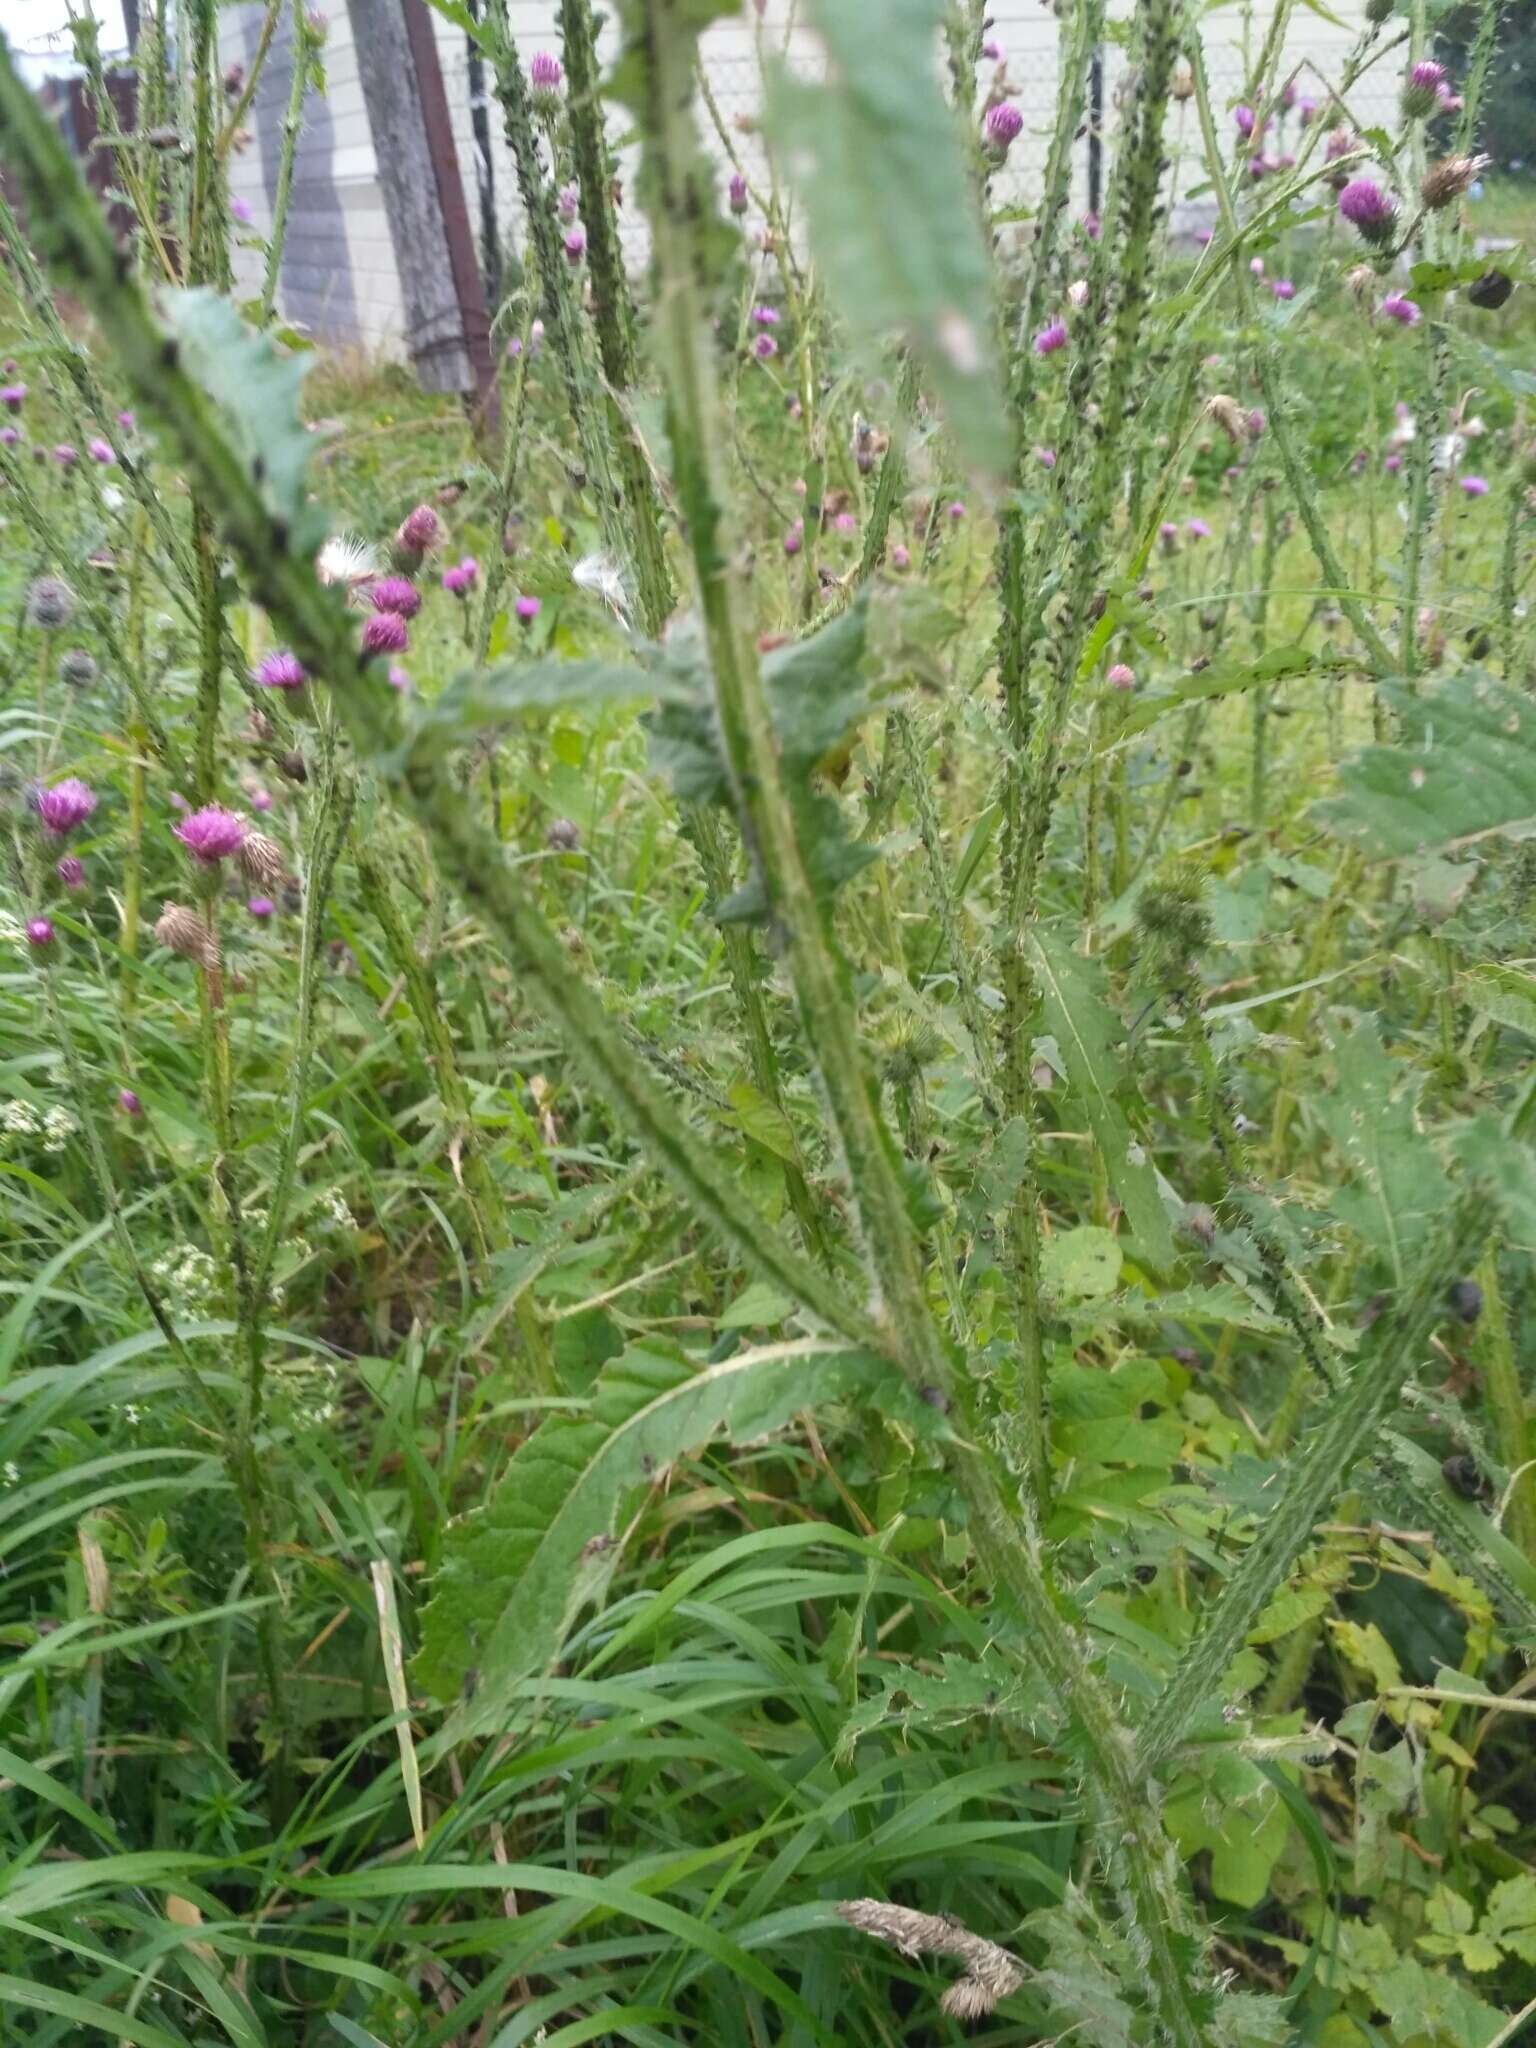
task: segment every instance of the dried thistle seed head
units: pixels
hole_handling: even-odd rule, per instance
[[[161,915],[155,926],[155,939],[169,950],[204,966],[215,966],[218,960],[217,945],[199,917],[192,910],[168,900],[163,906]]]
[[[286,864],[281,848],[275,840],[258,831],[248,831],[237,850],[237,863],[246,879],[251,883],[269,888],[281,883],[286,871]]]
[[[1496,268],[1489,270],[1475,280],[1468,290],[1468,298],[1472,304],[1483,310],[1497,310],[1505,304],[1513,292],[1514,286],[1513,279],[1506,273]]]
[[[1172,80],[1171,91],[1173,98],[1178,101],[1187,101],[1194,96],[1196,88],[1192,73],[1187,66],[1180,66],[1176,71]]]
[[[84,649],[67,650],[59,659],[59,680],[72,687],[77,688],[87,687],[96,680],[98,666],[93,656]]]
[[[1482,154],[1470,156],[1459,155],[1447,158],[1430,167],[1422,181],[1421,193],[1427,207],[1433,210],[1442,209],[1467,192],[1492,159]]]
[[[292,750],[282,755],[278,763],[280,770],[287,779],[299,785],[307,782],[307,766],[303,754],[297,750]]]
[[[59,578],[45,576],[35,579],[28,589],[26,605],[26,616],[29,624],[42,631],[57,631],[68,625],[74,614],[76,600],[68,585]]]
[[[1218,392],[1206,401],[1206,413],[1221,429],[1234,447],[1242,445],[1248,436],[1247,415],[1231,396]]]

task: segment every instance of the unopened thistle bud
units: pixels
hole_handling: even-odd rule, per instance
[[[29,624],[42,631],[57,631],[68,625],[75,612],[75,598],[68,585],[58,578],[46,576],[35,579],[28,589],[26,605],[26,616]]]
[[[1420,190],[1426,206],[1433,210],[1443,209],[1465,194],[1490,162],[1487,155],[1448,157],[1428,169]]]
[[[192,910],[173,902],[166,902],[154,929],[156,940],[171,951],[202,966],[210,967],[218,965],[218,950],[211,934],[200,919]]]
[[[73,688],[86,688],[95,681],[97,674],[97,665],[93,656],[85,649],[73,649],[65,652],[60,658],[58,672],[62,682]]]
[[[748,191],[745,177],[739,173],[734,173],[730,179],[728,190],[730,212],[738,216],[745,214],[748,207]]]
[[[1447,78],[1445,67],[1432,60],[1425,60],[1413,65],[1405,82],[1402,97],[1402,105],[1405,115],[1413,119],[1423,119],[1434,113]]]

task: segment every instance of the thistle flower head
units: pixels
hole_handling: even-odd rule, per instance
[[[74,614],[76,598],[68,585],[57,577],[43,576],[34,580],[27,591],[26,616],[29,624],[43,631],[59,630],[68,625]]]
[[[734,173],[730,179],[728,189],[728,199],[730,210],[734,215],[743,215],[748,209],[748,193],[746,179],[741,173]]]
[[[1253,136],[1259,127],[1257,117],[1253,109],[1245,104],[1240,104],[1233,109],[1233,122],[1239,134],[1246,138]]]
[[[259,922],[270,920],[275,914],[276,906],[271,898],[263,895],[255,895],[248,900],[247,908],[250,915]]]
[[[56,875],[63,886],[73,891],[84,887],[85,873],[83,862],[77,856],[64,856],[56,865]]]
[[[301,688],[308,680],[308,673],[296,655],[288,649],[270,651],[261,661],[254,672],[254,680],[264,687],[291,691]]]
[[[96,794],[78,777],[70,777],[50,787],[37,791],[35,803],[41,825],[46,833],[55,838],[64,838],[86,821],[97,807]]]
[[[413,619],[422,607],[422,596],[416,586],[406,578],[395,576],[380,579],[368,589],[368,599],[376,611],[393,613],[406,620]]]
[[[85,688],[95,681],[98,672],[95,658],[85,649],[76,648],[65,651],[60,657],[58,670],[61,681],[71,688]]]
[[[1317,102],[1309,97],[1303,96],[1298,98],[1295,104],[1300,125],[1304,127],[1309,126],[1317,111]]]
[[[451,566],[442,573],[442,588],[450,595],[461,598],[465,597],[478,581],[479,565],[475,558],[465,557],[457,564]]]
[[[896,543],[890,549],[888,558],[892,567],[898,570],[906,570],[910,564],[910,552],[904,544]]]
[[[61,443],[56,445],[52,451],[53,460],[62,468],[67,469],[73,467],[78,460],[78,452],[72,444]]]
[[[56,936],[54,924],[47,917],[38,917],[27,921],[25,928],[25,935],[28,946],[36,953],[45,953],[53,947]]]
[[[260,831],[252,830],[247,832],[236,852],[237,863],[246,879],[257,887],[270,888],[281,884],[286,872],[286,864],[281,848],[275,840]]]
[[[16,382],[0,387],[0,400],[11,413],[19,412],[27,396],[28,387],[24,383]]]
[[[531,59],[529,70],[530,81],[536,93],[548,95],[558,92],[563,80],[563,71],[560,61],[550,53],[538,52]]]
[[[778,354],[778,344],[771,334],[764,332],[756,336],[753,343],[753,353],[760,360],[769,360]]]
[[[1413,300],[1400,293],[1392,292],[1383,297],[1380,308],[1382,314],[1406,326],[1414,325],[1421,318],[1421,309]]]
[[[1325,148],[1325,161],[1335,162],[1352,153],[1358,145],[1356,139],[1346,128],[1338,127],[1330,132]]]
[[[1413,65],[1405,82],[1402,98],[1403,112],[1411,118],[1423,118],[1435,112],[1447,80],[1447,73],[1444,66],[1433,60],[1423,60]]]
[[[1038,355],[1045,357],[1058,351],[1068,344],[1068,331],[1064,322],[1056,319],[1033,336],[1033,348]]]
[[[537,617],[541,609],[541,601],[537,596],[525,595],[518,596],[515,602],[515,611],[517,618],[527,624]]]
[[[238,851],[249,829],[242,817],[217,804],[210,804],[189,813],[172,828],[174,834],[198,863],[209,866],[214,865]]]
[[[319,581],[328,586],[342,586],[351,589],[374,578],[379,571],[375,549],[355,535],[339,534],[327,539],[316,558],[315,568]]]
[[[1206,413],[1220,428],[1232,445],[1239,445],[1246,435],[1246,424],[1243,412],[1234,399],[1225,394],[1218,393],[1207,399],[1205,407]]]
[[[798,522],[787,530],[783,538],[783,550],[786,555],[793,557],[801,551],[803,544],[803,529]]]
[[[1430,168],[1422,181],[1421,193],[1425,203],[1431,210],[1439,210],[1449,205],[1467,192],[1490,162],[1489,156],[1480,154],[1471,156],[1455,156],[1444,159]]]
[[[381,654],[396,654],[406,651],[409,645],[409,635],[405,620],[394,612],[377,612],[365,620],[360,637],[360,650],[365,659]]]
[[[1367,242],[1380,245],[1392,239],[1397,217],[1396,206],[1389,194],[1372,178],[1357,178],[1346,184],[1339,194],[1339,213],[1353,225]]]
[[[1462,491],[1467,497],[1480,497],[1488,494],[1490,484],[1479,475],[1466,475],[1459,480]]]
[[[1136,687],[1136,677],[1133,668],[1124,663],[1114,663],[1107,672],[1106,681],[1111,688],[1128,691]]]
[[[217,946],[212,936],[196,913],[182,905],[166,901],[154,929],[155,940],[172,952],[205,966],[215,966],[218,960]]]
[[[1005,57],[1004,47],[995,39],[989,38],[983,42],[981,54],[986,60],[994,62],[1003,62]]]
[[[397,545],[405,552],[419,556],[429,553],[441,544],[445,536],[443,524],[435,509],[422,503],[411,511],[401,523],[396,536]]]
[[[983,128],[984,141],[990,154],[999,161],[1005,158],[1013,142],[1022,131],[1024,124],[1022,112],[1010,101],[1005,100],[990,108],[984,117]]]
[[[1207,522],[1197,517],[1187,521],[1185,530],[1192,539],[1201,540],[1210,538],[1212,530]]]
[[[568,231],[563,240],[564,253],[568,263],[574,266],[581,262],[586,252],[586,238],[583,230],[577,227]]]
[[[560,188],[557,197],[557,212],[560,219],[566,222],[572,222],[576,220],[579,210],[580,197],[579,186],[572,184],[568,184]]]
[[[1276,299],[1285,302],[1295,299],[1296,287],[1293,281],[1283,278],[1271,281],[1270,288]]]
[[[127,1116],[135,1118],[144,1114],[141,1099],[133,1089],[125,1087],[118,1091],[117,1104],[120,1111]]]

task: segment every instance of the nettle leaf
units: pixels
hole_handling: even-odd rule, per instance
[[[1133,1136],[1119,1097],[1127,1084],[1116,1042],[1123,1031],[1103,993],[1102,968],[1037,928],[1026,935],[1032,970],[1044,1002],[1046,1026],[1058,1043],[1072,1090],[1082,1104],[1105,1163],[1114,1192],[1135,1235],[1137,1252],[1156,1271],[1171,1267],[1176,1259],[1171,1230],[1159,1191],[1153,1162]]]
[[[1332,1089],[1319,1090],[1313,1108],[1350,1169],[1350,1183],[1335,1192],[1331,1205],[1335,1213],[1383,1256],[1398,1288],[1412,1279],[1416,1257],[1452,1198],[1449,1178],[1420,1126],[1416,1107],[1423,1078],[1403,1069],[1384,1052],[1375,1018],[1368,1017],[1334,1043],[1336,1083]]]
[[[478,1675],[459,1715],[463,1735],[493,1720],[518,1682],[540,1674],[557,1656],[570,1621],[586,1602],[599,1596],[616,1560],[615,1536],[632,1501],[670,1466],[724,1429],[736,1441],[748,1441],[782,1427],[807,1406],[838,1399],[875,1400],[884,1414],[897,1413],[912,1430],[933,1436],[943,1419],[911,1393],[886,1360],[809,1339],[745,1350],[724,1361],[704,1365],[658,1339],[634,1346],[603,1367],[584,1414],[549,1416],[515,1454],[487,1505],[450,1526],[413,1673],[417,1686],[448,1702]]]
[[[815,83],[778,68],[768,82],[767,122],[805,206],[813,246],[834,299],[852,327],[872,339],[899,330],[918,351],[964,454],[981,471],[1002,472],[1008,457],[992,332],[987,254],[959,123],[942,89],[937,64],[943,0],[888,0],[878,13],[879,62],[871,62],[868,0],[810,0],[807,15],[826,47],[827,77]]]
[[[315,445],[300,416],[299,396],[309,357],[279,352],[269,337],[246,325],[232,304],[209,288],[163,289],[158,298],[159,311],[177,342],[185,370],[219,407],[232,444],[244,461],[271,512],[287,527],[294,553],[317,550],[330,528],[326,513],[310,499],[306,469]]]
[[[1382,693],[1398,718],[1403,740],[1397,746],[1368,746],[1340,769],[1341,794],[1314,807],[1324,826],[1374,859],[1398,858],[1421,850],[1464,844],[1496,832],[1536,826],[1536,701],[1487,676],[1470,669],[1448,680],[1433,692],[1413,694],[1402,684],[1384,684]]]

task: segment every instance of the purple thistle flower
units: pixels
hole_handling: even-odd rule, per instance
[[[0,402],[13,414],[19,412],[27,395],[28,387],[23,383],[17,382],[0,387]]]
[[[397,532],[396,539],[402,549],[413,554],[422,554],[430,551],[440,544],[444,536],[443,524],[436,511],[430,506],[423,504],[418,506],[407,515]]]
[[[1101,218],[1097,212],[1091,210],[1083,216],[1081,224],[1082,230],[1089,240],[1097,242],[1100,238],[1102,227]]]
[[[1422,60],[1413,66],[1409,75],[1411,84],[1437,91],[1446,82],[1448,75],[1446,67],[1433,60]]]
[[[364,622],[360,638],[360,650],[365,659],[381,654],[394,654],[403,652],[409,647],[409,634],[405,621],[393,612],[381,612],[373,615]]]
[[[13,425],[8,424],[0,428],[0,443],[11,447],[19,444],[21,437],[20,430]]]
[[[61,883],[68,889],[75,890],[83,888],[85,880],[85,872],[83,863],[77,856],[66,856],[57,863],[55,872]]]
[[[1022,131],[1024,124],[1023,115],[1017,106],[1006,100],[990,108],[986,113],[983,124],[984,140],[990,154],[999,161],[1005,158],[1013,142]]]
[[[769,327],[779,325],[780,313],[776,308],[766,305],[759,305],[754,308],[752,316],[753,323],[760,327]]]
[[[1263,437],[1267,424],[1267,416],[1262,409],[1255,408],[1249,411],[1244,422],[1248,438],[1255,441]]]
[[[1133,690],[1137,684],[1134,670],[1125,663],[1116,663],[1107,670],[1106,680],[1110,687],[1120,690]]]
[[[966,507],[962,501],[952,501],[947,508],[947,516],[952,523],[957,523],[964,519],[966,512]]]
[[[250,915],[261,923],[272,918],[275,913],[276,907],[272,899],[265,896],[255,896],[249,899],[247,907]]]
[[[803,544],[801,527],[798,522],[785,533],[782,544],[784,552],[787,556],[795,556],[800,552]]]
[[[557,211],[560,219],[567,222],[574,222],[578,216],[580,198],[579,187],[573,184],[567,184],[559,190],[557,197]]]
[[[983,42],[981,55],[986,59],[993,62],[1003,62],[1005,53],[1003,47],[996,39],[989,38]]]
[[[391,687],[402,693],[409,693],[414,687],[410,676],[407,671],[398,666],[392,665],[389,670],[387,679]]]
[[[1233,111],[1233,121],[1240,135],[1246,138],[1252,137],[1259,126],[1254,110],[1245,104],[1239,104]]]
[[[1397,210],[1393,199],[1371,178],[1358,178],[1347,183],[1339,195],[1339,211],[1359,232],[1366,241],[1378,244],[1391,240],[1395,225]]]
[[[1211,527],[1201,518],[1192,518],[1186,524],[1186,530],[1191,539],[1202,540],[1211,537]]]
[[[136,432],[136,415],[130,410],[125,409],[119,411],[116,416],[117,422],[126,432],[131,433]]]
[[[1383,314],[1407,327],[1416,324],[1421,316],[1421,309],[1412,299],[1400,293],[1392,292],[1383,297],[1380,309]]]
[[[68,469],[78,461],[78,451],[69,443],[60,443],[55,446],[52,452],[54,461],[62,468]]]
[[[564,252],[568,263],[574,266],[580,263],[586,252],[586,238],[583,230],[578,227],[572,229],[565,235],[563,243]]]
[[[541,601],[537,596],[521,595],[515,600],[515,612],[520,621],[528,623],[538,616],[541,609]]]
[[[1164,520],[1159,526],[1159,540],[1165,552],[1172,553],[1176,551],[1179,538],[1179,529],[1176,523]]]
[[[732,213],[736,215],[743,215],[748,209],[748,192],[745,177],[739,173],[734,173],[730,179],[728,190],[729,206]]]
[[[1271,280],[1271,290],[1276,299],[1287,302],[1295,298],[1296,288],[1295,283],[1288,279]]]
[[[107,441],[98,437],[91,440],[88,445],[88,452],[93,460],[102,465],[110,465],[116,462],[115,452]]]
[[[98,805],[95,793],[80,778],[70,777],[48,789],[40,789],[34,800],[42,827],[50,836],[62,839],[86,821]]]
[[[1044,446],[1036,446],[1032,451],[1035,459],[1043,468],[1049,471],[1055,468],[1057,461],[1056,451],[1052,448]]]
[[[479,564],[474,558],[465,557],[456,565],[451,566],[442,573],[442,588],[450,595],[463,598],[477,582],[479,571]]]
[[[1479,497],[1487,495],[1490,487],[1485,479],[1476,475],[1466,475],[1459,480],[1462,491],[1467,497]]]
[[[766,333],[759,333],[753,342],[753,351],[759,360],[769,360],[778,354],[778,345],[772,336]]]
[[[369,587],[368,597],[376,611],[393,613],[407,620],[414,618],[421,608],[422,596],[414,584],[404,577],[386,577]]]
[[[214,803],[190,813],[172,828],[174,834],[200,864],[211,866],[237,852],[247,834],[248,826],[242,817]]]
[[[251,795],[252,807],[257,811],[263,813],[270,811],[273,804],[273,799],[269,791],[263,788],[257,788]]]
[[[238,194],[230,198],[230,212],[232,217],[238,224],[249,225],[254,217],[253,210],[247,200]]]
[[[1336,128],[1330,132],[1325,149],[1325,161],[1331,162],[1336,161],[1351,153],[1357,146],[1356,138],[1343,128]]]
[[[36,952],[42,953],[51,949],[55,941],[55,928],[52,922],[45,917],[37,917],[28,921],[25,927],[25,934],[28,945]]]
[[[1064,322],[1056,319],[1033,337],[1033,346],[1036,353],[1043,357],[1054,353],[1067,345],[1068,331]]]
[[[898,570],[904,570],[910,566],[910,553],[904,544],[897,543],[889,550],[889,559],[892,566]]]
[[[1300,125],[1304,127],[1309,126],[1317,111],[1317,103],[1313,98],[1303,97],[1296,101],[1296,109]]]
[[[563,71],[560,61],[554,56],[546,52],[538,52],[532,57],[530,65],[530,80],[535,90],[542,93],[552,93],[558,90],[563,81]]]
[[[308,673],[295,654],[288,650],[275,650],[264,657],[254,672],[255,680],[264,687],[286,690],[299,690],[308,680]]]
[[[1386,456],[1384,460],[1384,469],[1389,473],[1396,473],[1401,470],[1402,464],[1401,454],[1393,453]]]
[[[118,1090],[117,1103],[120,1111],[131,1118],[137,1118],[143,1114],[143,1108],[140,1098],[133,1089],[125,1087]]]

